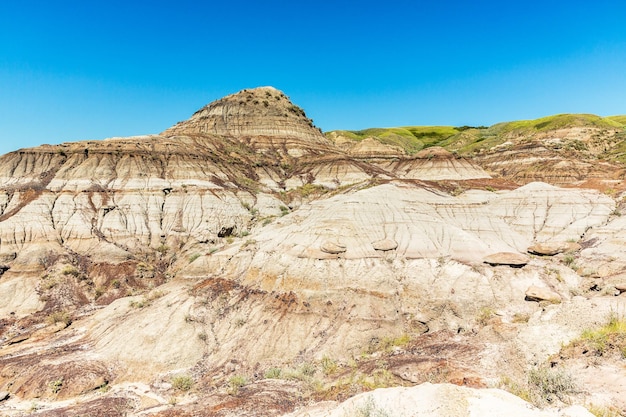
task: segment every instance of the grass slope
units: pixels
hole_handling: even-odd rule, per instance
[[[399,146],[409,154],[413,154],[426,147],[433,146],[450,137],[458,133],[461,129],[450,126],[408,126],[404,127],[384,128],[372,128],[356,131],[348,131],[342,130],[332,131],[336,134],[357,141],[363,140],[368,137],[373,137],[384,144]]]
[[[591,127],[607,129],[626,128],[626,116],[620,116],[602,117],[590,114],[559,114],[532,120],[524,120],[499,123],[489,127],[417,126],[412,126],[385,128],[372,128],[356,131],[337,130],[333,133],[357,141],[372,137],[385,144],[400,146],[409,154],[413,154],[424,148],[435,146],[440,146],[452,151],[457,151],[463,154],[477,151],[481,149],[488,149],[503,143],[511,136],[531,136],[536,133],[574,127]]]
[[[610,120],[621,124],[621,125],[626,127],[626,115],[615,115],[617,116],[612,116],[605,118]]]

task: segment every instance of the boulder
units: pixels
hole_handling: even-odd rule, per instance
[[[581,246],[574,242],[563,242],[555,241],[553,242],[549,242],[537,243],[531,246],[527,250],[528,252],[537,255],[552,256],[563,252],[580,250]]]
[[[561,296],[557,293],[547,288],[534,286],[530,286],[527,290],[525,294],[525,299],[528,301],[535,301],[539,302],[543,301],[547,301],[551,303],[557,304],[561,302]]]
[[[626,282],[622,282],[622,283],[615,284],[615,288],[621,293],[626,292]]]
[[[373,242],[372,241],[372,246],[375,250],[382,251],[387,251],[396,249],[398,246],[397,242],[391,239],[384,239]]]
[[[496,265],[507,265],[513,267],[521,267],[527,264],[529,260],[528,257],[518,253],[508,252],[499,252],[490,255],[484,258],[484,263],[487,263],[493,266]]]
[[[320,246],[320,250],[326,253],[333,254],[339,254],[345,252],[346,252],[346,246],[338,242],[328,240],[330,241],[326,241]]]

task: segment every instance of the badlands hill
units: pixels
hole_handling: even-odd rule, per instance
[[[401,153],[409,155],[437,146],[468,158],[489,171],[523,184],[535,181],[542,181],[564,186],[579,185],[587,182],[586,186],[592,186],[595,181],[622,179],[624,175],[623,164],[626,160],[626,145],[625,116],[602,117],[586,114],[562,114],[538,119],[501,123],[488,127],[413,126],[394,128],[374,128],[361,131],[333,131],[327,133],[327,137],[346,150],[356,147],[365,140],[375,140],[383,144],[401,149]]]
[[[570,115],[482,128],[414,128],[322,134],[305,113],[274,87],[243,90],[210,104],[158,135],[50,145],[12,152],[0,158],[0,414],[52,416],[358,416],[363,415],[494,416],[511,409],[518,415],[550,416],[620,415],[626,413],[626,252],[622,153],[625,131],[622,120]]]

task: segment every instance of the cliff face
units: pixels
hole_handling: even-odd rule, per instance
[[[483,388],[504,372],[522,378],[531,364],[543,363],[565,343],[619,305],[624,271],[622,206],[618,188],[607,195],[594,190],[561,188],[543,183],[515,184],[525,170],[513,154],[499,159],[489,153],[469,160],[434,146],[412,155],[370,139],[348,145],[328,141],[297,106],[278,90],[265,87],[236,93],[209,105],[159,135],[80,142],[21,150],[0,157],[0,392],[8,392],[9,402],[0,401],[1,413],[25,414],[36,399],[47,407],[40,415],[148,415],[280,415],[318,400],[341,400],[374,387],[416,384],[433,380]],[[527,249],[538,244],[558,248],[551,256],[526,255]],[[536,301],[532,287],[549,291],[549,298]],[[626,398],[618,388],[602,395],[613,400]],[[557,165],[551,167],[556,183],[565,177]],[[559,158],[574,165],[581,163],[560,153]],[[581,181],[592,177],[577,166]],[[574,267],[582,260],[593,272]],[[527,153],[541,163],[544,154]]]

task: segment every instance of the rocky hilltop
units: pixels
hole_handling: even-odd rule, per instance
[[[618,155],[625,129],[618,121],[596,123],[598,131],[569,119],[518,128],[405,128],[418,144],[401,130],[322,134],[304,112],[277,89],[264,87],[241,91],[210,104],[159,135],[89,141],[19,150],[0,157],[0,411],[4,415],[76,416],[409,415],[417,408],[422,415],[496,415],[492,410],[528,410],[527,415],[615,415],[626,413],[626,374],[623,366],[626,349],[626,264],[622,189],[623,167]],[[584,142],[586,149],[570,148],[570,141]]]
[[[189,120],[180,122],[163,132],[164,136],[206,134],[240,137],[247,136],[267,136],[277,138],[293,137],[315,143],[329,143],[321,131],[313,125],[313,121],[307,117],[303,109],[292,103],[284,93],[272,87],[262,87],[253,89],[244,90],[211,103],[194,113]]]

